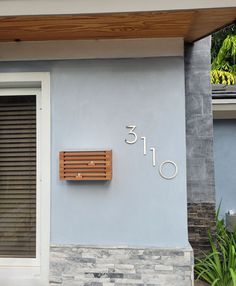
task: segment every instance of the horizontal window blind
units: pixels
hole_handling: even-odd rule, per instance
[[[0,257],[31,258],[36,257],[36,96],[0,96]]]

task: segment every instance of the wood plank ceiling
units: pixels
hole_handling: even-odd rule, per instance
[[[236,21],[236,6],[235,8],[191,10],[156,12],[142,12],[123,13],[71,15],[32,16],[22,16],[0,17],[0,42],[23,41],[70,40],[101,39],[154,38],[163,38],[180,37],[184,38],[186,42],[193,42],[203,37],[208,35],[217,30]]]

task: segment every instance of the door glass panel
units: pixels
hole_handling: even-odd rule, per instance
[[[0,96],[0,257],[11,258],[32,258],[36,257],[36,96]]]

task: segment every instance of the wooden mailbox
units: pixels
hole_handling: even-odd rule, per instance
[[[89,180],[97,181],[95,180],[103,181],[112,180],[112,153],[111,149],[106,151],[62,151],[59,156],[60,162],[60,180],[83,181],[91,181]]]

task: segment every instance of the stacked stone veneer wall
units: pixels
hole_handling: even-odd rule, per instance
[[[187,155],[187,181],[188,203],[188,212],[189,240],[195,252],[195,256],[199,256],[203,251],[207,251],[209,247],[207,233],[209,227],[214,227],[215,223],[214,219],[215,211],[215,196],[214,173],[213,148],[213,126],[211,102],[211,92],[210,77],[209,73],[210,69],[210,51],[211,39],[207,38],[192,45],[185,45],[185,79],[186,85],[185,89],[186,93],[186,133]]]
[[[203,253],[209,251],[208,229],[212,229],[212,231],[214,231],[215,223],[215,205],[211,203],[189,203],[188,206],[189,234],[189,238],[192,248],[193,246],[195,257],[201,257]]]
[[[178,286],[188,286],[193,285],[192,272],[193,258],[191,249],[169,249],[147,248],[117,248],[107,247],[105,248],[95,247],[73,246],[52,246],[50,254],[50,285],[72,286],[76,285],[95,286],[122,286],[137,285]]]

